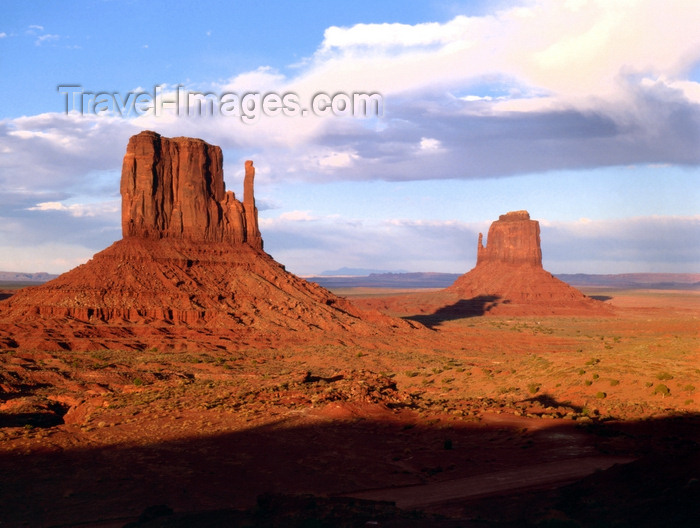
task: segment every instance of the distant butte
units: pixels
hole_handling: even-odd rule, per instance
[[[487,245],[483,245],[483,234],[479,234],[477,246],[477,262],[475,268],[458,278],[447,290],[465,299],[481,299],[485,304],[484,309],[495,313],[516,311],[524,313],[545,314],[585,313],[605,309],[603,304],[588,297],[543,269],[539,222],[530,219],[528,211],[515,211],[502,215],[489,227]]]
[[[486,265],[490,263],[500,263],[512,265],[527,265],[535,267],[542,267],[542,254],[540,246],[540,231],[539,222],[531,220],[528,211],[517,211],[501,215],[498,221],[492,223],[488,232],[488,247],[483,246],[483,234],[479,233],[477,252],[477,266]]]
[[[528,211],[515,211],[502,215],[490,226],[486,245],[484,245],[483,234],[479,234],[477,245],[477,262],[474,268],[457,279],[449,288],[436,292],[404,295],[396,297],[357,299],[356,304],[368,308],[374,308],[389,314],[416,320],[429,326],[434,326],[449,320],[472,316],[505,314],[518,316],[537,315],[586,315],[609,314],[610,310],[605,304],[585,296],[582,292],[565,283],[543,269],[539,222],[530,219]]]
[[[154,132],[145,131],[130,138],[124,158],[121,181],[123,238],[84,264],[43,285],[21,290],[0,305],[0,346],[50,350],[118,348],[141,349],[151,345],[168,348],[186,348],[194,342],[198,348],[232,348],[288,339],[325,339],[332,335],[354,336],[391,332],[392,327],[410,328],[409,323],[362,310],[317,285],[296,277],[264,252],[254,195],[254,162],[245,161],[243,203],[224,187],[221,148],[193,138],[165,138]]]

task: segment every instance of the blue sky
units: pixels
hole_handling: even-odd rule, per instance
[[[684,1],[574,0],[367,2],[152,2],[87,0],[65,3],[3,0],[0,37],[0,270],[64,272],[120,238],[119,174],[128,136],[148,128],[169,136],[196,136],[223,147],[227,187],[240,193],[244,159],[256,160],[256,195],[266,250],[295,273],[311,274],[344,266],[391,270],[465,272],[475,264],[477,234],[506,211],[526,209],[541,223],[544,267],[557,273],[700,272],[700,73],[700,3]],[[371,92],[383,95],[382,117],[263,117],[250,125],[233,116],[67,114],[57,85],[80,85],[86,91],[126,94],[161,86],[169,94],[175,86],[214,93],[296,93],[305,105],[316,92]]]

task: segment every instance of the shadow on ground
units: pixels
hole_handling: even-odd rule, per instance
[[[689,416],[624,423],[591,423],[583,430],[574,423],[529,431],[513,427],[460,424],[453,426],[411,426],[366,419],[297,426],[283,422],[223,434],[195,436],[191,438],[146,445],[123,445],[83,449],[52,449],[50,436],[34,451],[0,454],[0,514],[4,526],[74,526],[81,525],[157,527],[176,526],[252,526],[319,527],[372,526],[392,527],[519,526],[561,526],[700,526],[700,415]],[[566,457],[566,438],[579,434],[599,454],[633,457],[637,461],[601,471],[567,486],[536,491],[526,490],[439,505],[422,512],[401,511],[390,503],[350,500],[339,496],[353,491],[434,482],[511,467],[527,466]]]
[[[593,296],[588,296],[592,299],[597,300],[603,302],[613,299],[613,297],[612,296],[604,295],[591,295]]]
[[[481,316],[485,314],[499,304],[500,297],[493,295],[483,295],[468,299],[462,299],[452,304],[440,308],[431,314],[422,314],[403,317],[406,319],[417,322],[429,328],[433,329],[439,326],[443,323],[449,321]]]
[[[574,405],[569,402],[562,402],[547,394],[542,394],[535,397],[525,399],[524,402],[531,402],[540,404],[544,408],[552,407],[557,408],[565,408],[570,410],[575,413],[580,413],[583,411],[583,407]]]

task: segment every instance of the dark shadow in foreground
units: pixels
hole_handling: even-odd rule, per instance
[[[462,299],[452,304],[440,308],[431,314],[421,314],[403,317],[406,319],[417,322],[429,328],[433,329],[445,322],[449,321],[481,316],[485,314],[499,304],[500,297],[495,295],[483,295],[468,299]]]
[[[373,526],[391,527],[550,526],[555,518],[560,526],[700,526],[700,415],[690,415],[634,422],[566,423],[546,428],[527,429],[456,421],[454,425],[416,426],[367,419],[326,422],[320,425],[294,425],[283,422],[224,433],[142,445],[121,445],[68,450],[52,449],[50,437],[32,452],[0,454],[0,515],[5,526],[127,525],[142,527],[243,526],[328,527]],[[484,497],[473,496],[443,504],[439,500],[420,511],[401,511],[390,503],[362,501],[340,497],[356,491],[434,483],[511,468],[537,468],[537,464],[592,455],[635,458],[633,463],[616,465],[569,484],[560,481],[537,490],[513,488]],[[571,454],[577,438],[585,448],[584,454]],[[167,427],[182,423],[174,419]]]

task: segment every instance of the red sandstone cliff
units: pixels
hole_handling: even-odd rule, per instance
[[[173,238],[219,242],[245,243],[262,250],[262,240],[259,230],[253,190],[254,169],[252,160],[246,162],[244,202],[236,200],[234,192],[226,191],[223,176],[223,156],[220,148],[194,138],[165,138],[154,132],[145,131],[130,138],[123,162],[121,183],[122,205],[122,231],[124,237],[151,238]]]

